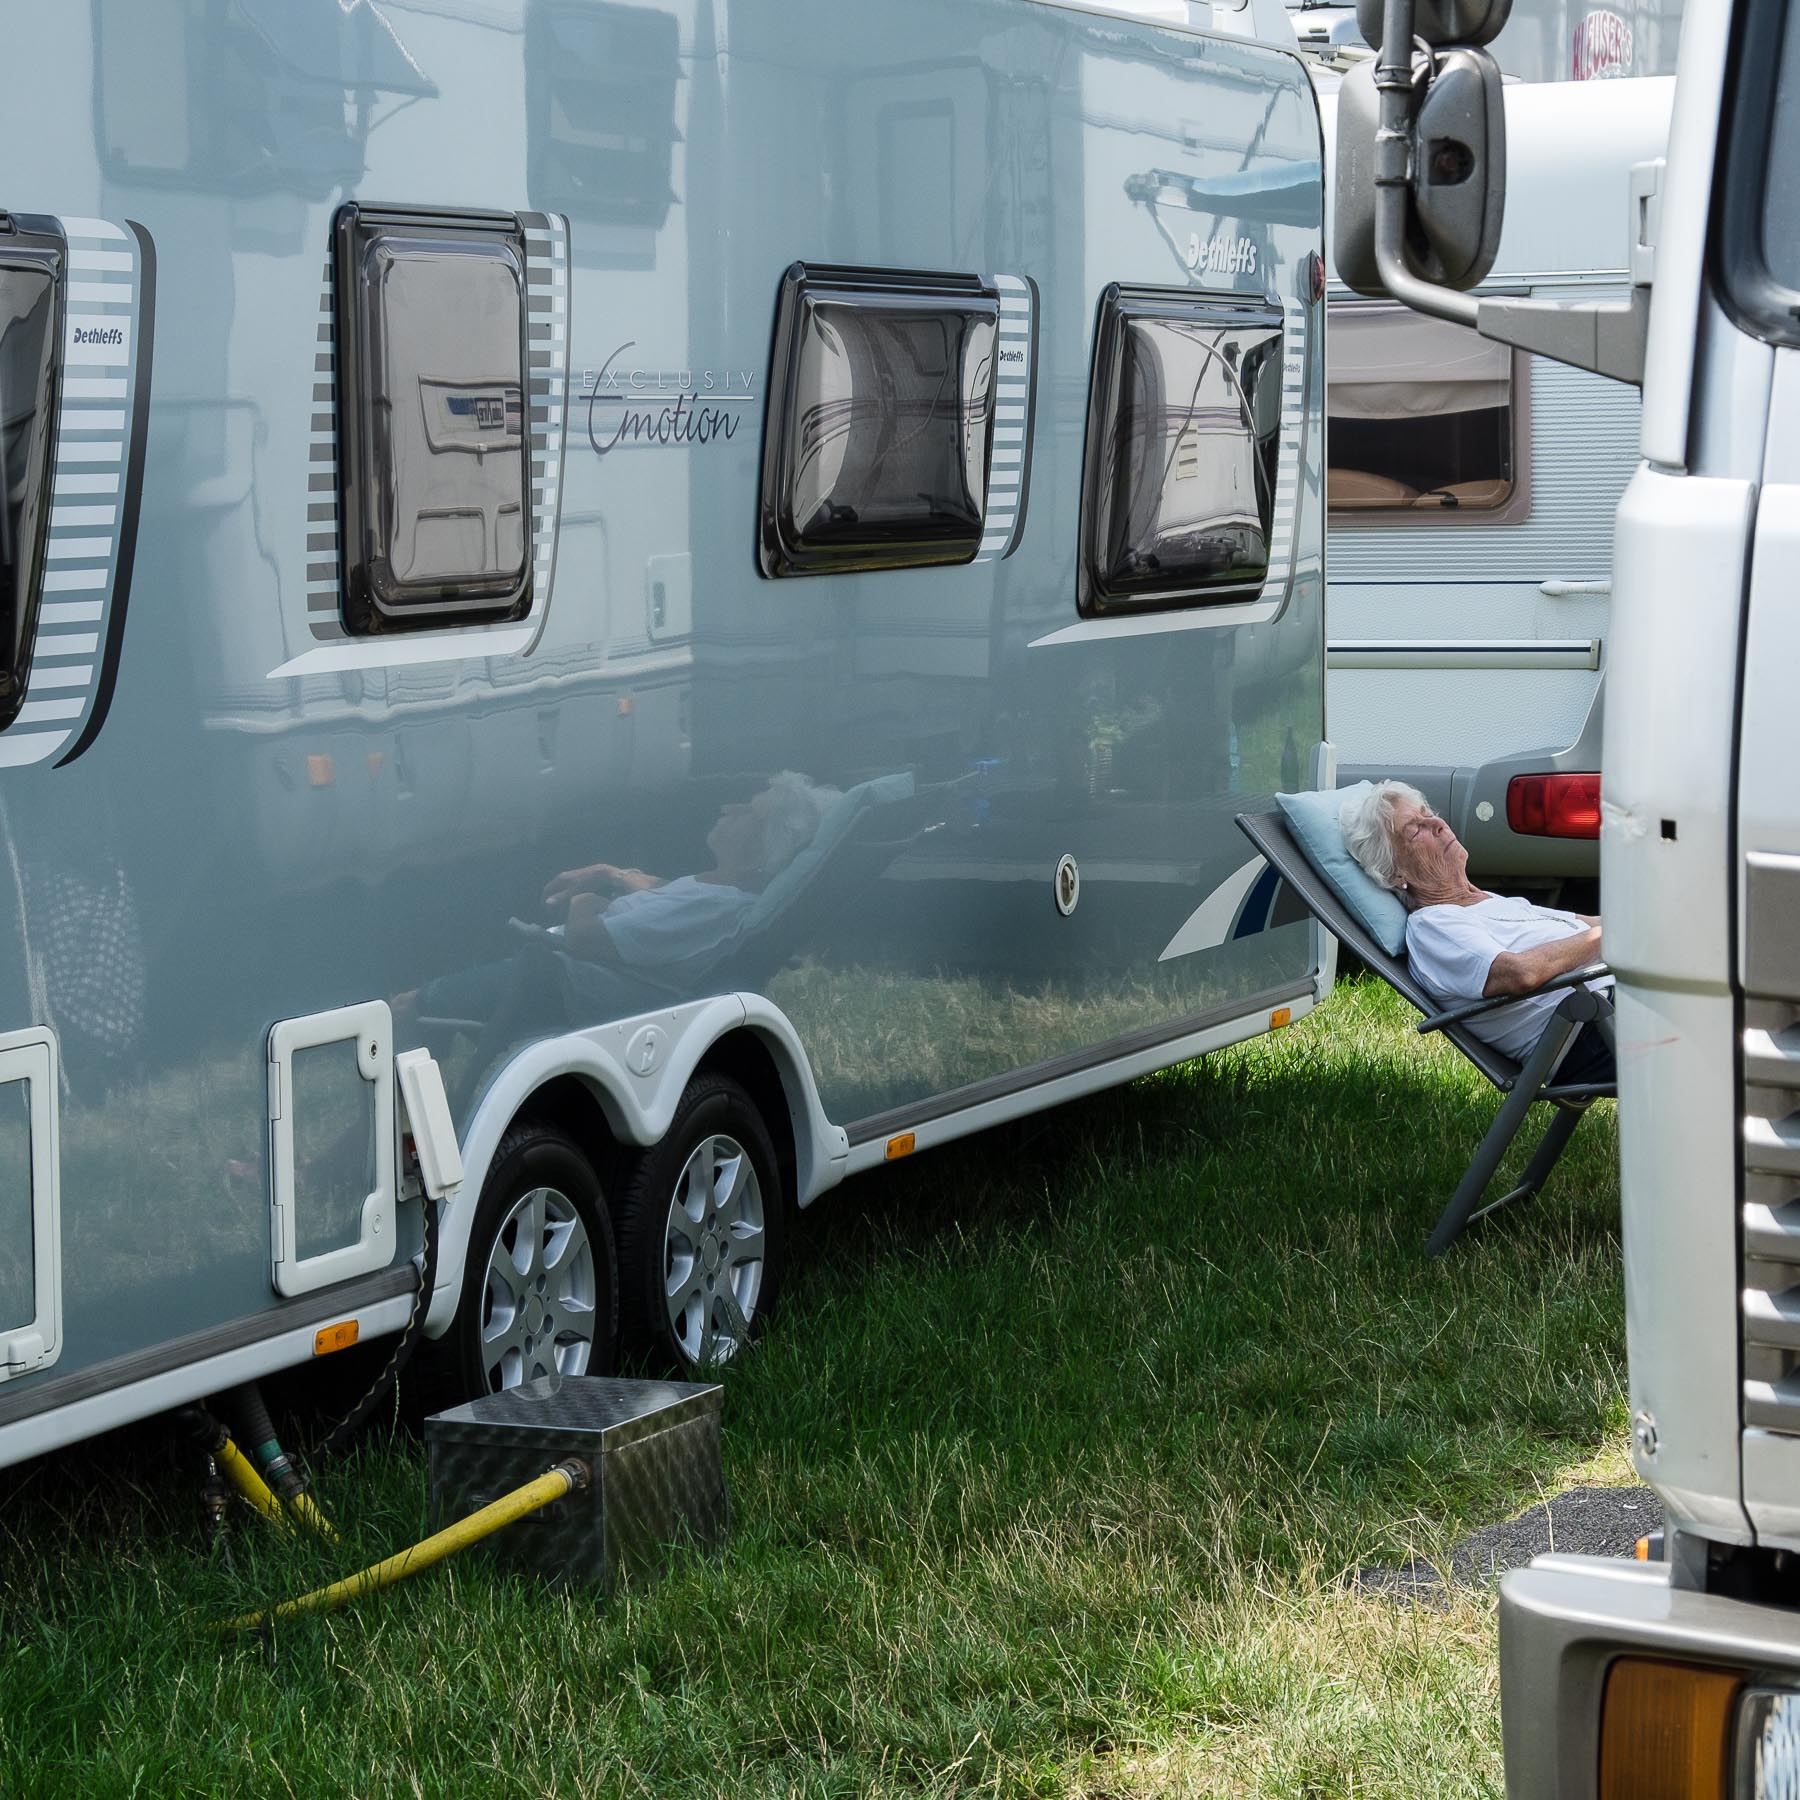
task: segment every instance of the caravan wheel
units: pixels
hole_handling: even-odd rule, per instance
[[[612,1372],[617,1336],[617,1264],[608,1212],[592,1165],[571,1140],[546,1126],[525,1126],[510,1132],[502,1142],[480,1196],[469,1243],[463,1289],[455,1320],[442,1339],[420,1351],[431,1353],[423,1382],[433,1408],[551,1374],[586,1375]]]
[[[785,1242],[786,1198],[773,1145],[756,1105],[742,1086],[723,1076],[701,1074],[688,1086],[663,1141],[632,1158],[618,1191],[622,1307],[626,1334],[664,1364],[689,1371],[727,1361],[755,1336],[775,1299]]]

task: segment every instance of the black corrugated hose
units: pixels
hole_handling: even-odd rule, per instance
[[[327,1432],[320,1448],[331,1454],[343,1449],[391,1391],[421,1339],[434,1285],[438,1246],[437,1203],[427,1194],[423,1199],[423,1257],[412,1311],[388,1360],[363,1398]]]

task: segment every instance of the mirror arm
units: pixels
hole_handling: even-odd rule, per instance
[[[1483,298],[1479,304],[1478,331],[1484,336],[1636,386],[1642,387],[1657,238],[1660,233],[1660,199],[1665,162],[1659,159],[1634,165],[1630,176],[1630,296],[1626,304],[1572,305],[1513,298]]]
[[[1407,267],[1404,250],[1414,138],[1415,88],[1412,65],[1414,0],[1384,0],[1382,46],[1377,55],[1373,79],[1380,100],[1375,152],[1375,189],[1374,248],[1378,272],[1388,294],[1411,308],[1467,326],[1477,325],[1479,304],[1472,296],[1418,277]]]
[[[1482,336],[1634,386],[1642,387],[1651,289],[1646,285],[1633,288],[1630,300],[1624,304],[1576,305],[1508,298],[1480,300],[1475,326]]]

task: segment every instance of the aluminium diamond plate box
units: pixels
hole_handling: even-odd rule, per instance
[[[588,1582],[609,1588],[622,1578],[652,1577],[665,1567],[673,1546],[690,1546],[709,1551],[722,1547],[729,1519],[719,1443],[722,1390],[718,1385],[551,1375],[478,1399],[425,1420],[433,1529],[444,1527],[537,1477],[565,1457],[578,1457],[591,1469],[592,1481],[492,1536],[484,1545],[503,1565],[560,1583]]]

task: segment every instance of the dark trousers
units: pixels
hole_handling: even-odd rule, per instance
[[[1615,1052],[1595,1022],[1590,1021],[1582,1026],[1567,1050],[1552,1079],[1555,1085],[1617,1084]]]

